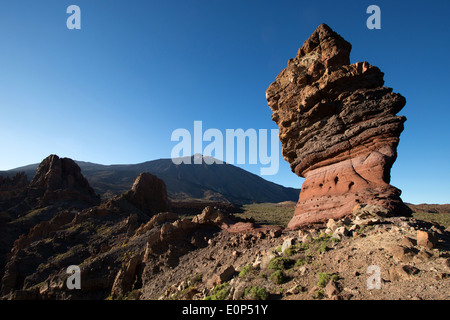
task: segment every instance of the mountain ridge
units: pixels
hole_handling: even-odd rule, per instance
[[[236,166],[224,162],[220,164],[215,163],[206,164],[203,157],[201,164],[194,164],[194,157],[199,155],[192,155],[189,164],[185,164],[188,157],[181,158],[184,162],[176,166],[171,159],[157,159],[135,164],[118,164],[106,165],[83,161],[75,161],[80,167],[83,173],[95,191],[105,199],[121,194],[129,189],[137,175],[143,172],[148,172],[161,178],[166,183],[170,201],[200,200],[229,202],[241,204],[257,202],[271,202],[296,201],[300,190],[287,187],[268,181],[263,178]],[[30,181],[33,177],[39,164],[32,164],[5,171],[0,171],[1,176],[11,176],[18,172],[24,172]]]

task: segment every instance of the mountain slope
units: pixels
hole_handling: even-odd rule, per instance
[[[219,201],[227,201],[237,203],[294,201],[298,200],[299,190],[282,186],[268,181],[256,175],[229,164],[193,164],[193,156],[190,164],[175,165],[171,159],[162,159],[131,165],[103,165],[87,162],[77,161],[84,175],[95,190],[105,198],[122,193],[129,189],[137,175],[142,172],[148,172],[162,179],[166,184],[169,197],[173,200],[188,200],[197,199]],[[0,175],[9,176],[21,171],[25,172],[30,180],[34,175],[38,165],[34,164],[0,173]]]

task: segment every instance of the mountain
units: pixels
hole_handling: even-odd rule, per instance
[[[220,164],[215,163],[208,165],[203,160],[201,164],[194,164],[194,155],[190,159],[192,164],[185,164],[175,165],[171,159],[160,159],[137,164],[119,165],[104,165],[80,161],[76,161],[91,186],[105,199],[129,190],[136,176],[143,172],[148,172],[162,179],[166,184],[169,197],[172,201],[183,200],[196,200],[223,201],[242,204],[256,202],[269,202],[298,201],[299,189],[285,187],[268,181],[256,175],[235,166],[226,163]],[[30,180],[35,174],[39,164],[33,164],[0,173],[0,176],[11,176],[19,172],[25,172]]]

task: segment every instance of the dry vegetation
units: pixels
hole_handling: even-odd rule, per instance
[[[235,213],[236,216],[243,218],[253,218],[257,224],[272,224],[286,227],[293,215],[295,204],[294,202],[284,202],[282,203],[266,203],[250,204],[242,206],[243,212],[241,213]],[[450,227],[450,205],[439,205],[435,204],[431,205],[425,204],[415,205],[407,204],[413,211],[413,217],[419,220],[437,223],[446,227]]]
[[[448,204],[441,205],[435,204],[423,204],[415,205],[407,204],[413,211],[413,217],[417,219],[431,222],[435,222],[446,227],[450,227],[450,205]]]
[[[253,204],[243,205],[242,210],[243,208],[243,213],[235,213],[236,217],[247,218],[253,218],[257,224],[265,224],[278,225],[284,227],[286,227],[293,215],[295,205],[287,206],[283,204],[271,203],[259,203],[257,204]]]

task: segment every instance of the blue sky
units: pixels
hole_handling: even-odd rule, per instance
[[[398,158],[391,173],[393,185],[403,190],[403,201],[414,203],[450,203],[450,187],[449,152],[450,131],[448,127],[450,112],[448,107],[449,73],[448,55],[450,51],[448,18],[450,1],[349,1],[187,0],[180,1],[16,0],[0,2],[0,171],[40,161],[51,153],[79,160],[108,164],[137,163],[160,158],[169,158],[175,142],[170,141],[171,133],[178,128],[193,130],[194,120],[202,120],[204,128],[231,129],[277,129],[265,98],[265,90],[319,24],[325,22],[353,45],[351,62],[366,61],[379,67],[385,74],[385,84],[406,97],[408,105],[399,113],[408,117],[398,150]],[[287,186],[300,187],[302,180],[290,171],[289,165],[281,157],[279,174],[263,178]],[[381,8],[381,30],[366,29],[366,8],[374,3]],[[67,30],[67,7],[73,3],[81,8],[81,30]],[[259,174],[259,165],[242,165],[244,169]]]

